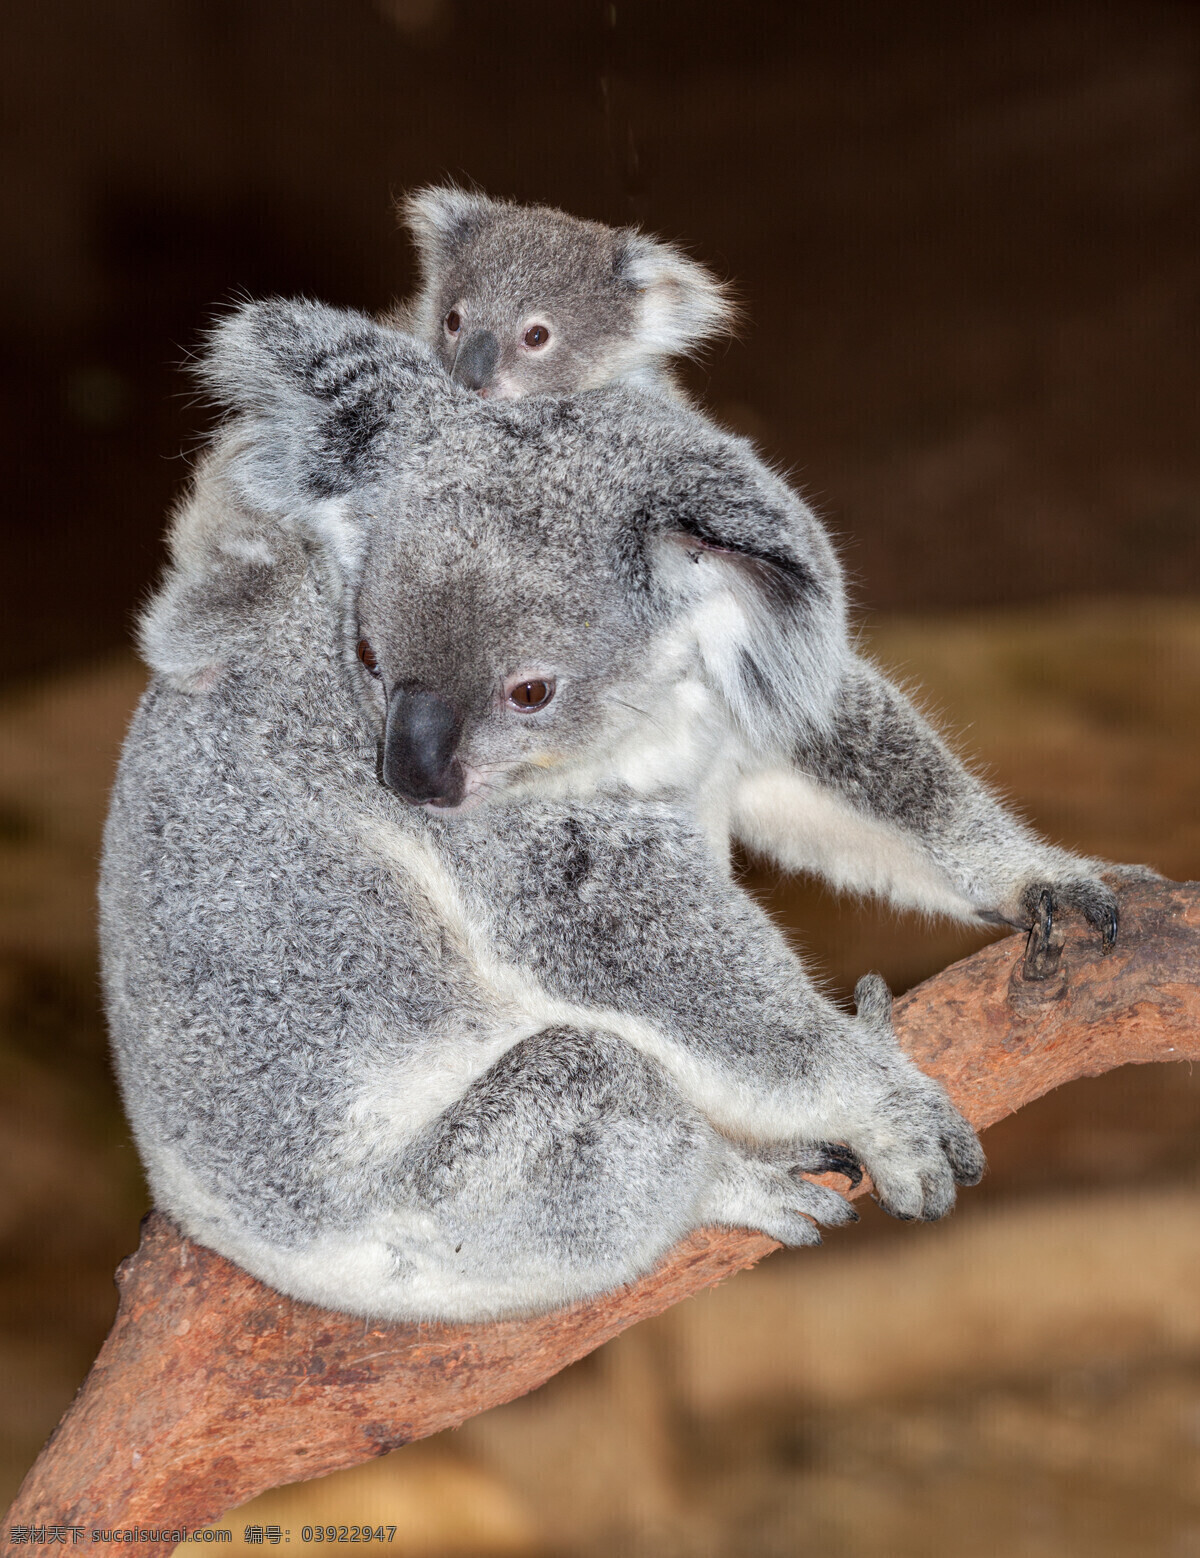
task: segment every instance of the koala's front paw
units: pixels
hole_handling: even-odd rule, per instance
[[[850,1142],[873,1180],[878,1201],[886,1211],[901,1219],[935,1220],[949,1211],[955,1201],[956,1186],[977,1184],[987,1164],[977,1136],[939,1083],[925,1076],[898,1048],[891,1024],[891,996],[884,981],[875,974],[860,980],[855,991],[858,1019],[882,1053],[877,1095],[869,1101],[868,1117]]]
[[[1033,951],[1050,946],[1055,923],[1062,909],[1080,912],[1100,934],[1102,951],[1108,953],[1116,943],[1119,927],[1119,912],[1116,897],[1111,887],[1098,877],[1081,877],[1053,881],[1035,880],[1025,885],[1020,894],[1015,921],[1022,928],[1037,932],[1037,945]]]

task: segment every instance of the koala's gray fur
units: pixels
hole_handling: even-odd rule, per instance
[[[513,398],[530,393],[559,395],[619,382],[678,393],[668,364],[732,329],[736,313],[727,290],[709,271],[675,247],[630,228],[614,229],[546,207],[527,207],[449,186],[432,186],[414,192],[400,205],[417,247],[422,281],[416,295],[397,313],[395,321],[430,346],[456,381],[488,397]],[[543,344],[525,344],[531,327],[547,332]]]
[[[961,772],[893,690],[850,650],[837,560],[811,514],[746,446],[665,397],[617,387],[570,399],[488,403],[454,385],[421,345],[364,317],[304,303],[244,307],[217,330],[205,373],[232,413],[175,522],[168,579],[143,621],[143,648],[154,674],[125,746],[106,833],[100,907],[107,1002],[122,1088],[157,1205],[192,1235],[293,1296],[375,1316],[473,1318],[543,1309],[632,1279],[688,1230],[711,1223],[756,1227],[793,1245],[817,1242],[815,1223],[853,1219],[846,1201],[798,1172],[864,1163],[886,1207],[901,1217],[938,1217],[984,1165],[973,1131],[894,1043],[883,983],[864,979],[853,1018],[821,998],[771,922],[730,878],[726,842],[746,769],[802,753],[820,863],[887,854],[921,862],[925,882],[1001,906],[1048,856]],[[453,739],[439,759],[458,787],[420,805],[388,774],[416,687],[456,712]],[[557,681],[544,708],[519,714],[504,701],[513,675]]]
[[[822,692],[838,705],[835,726],[822,728],[805,699],[781,692],[794,646],[770,632],[739,646],[745,685],[729,711],[757,751],[729,804],[730,825],[739,840],[791,870],[815,871],[840,888],[883,896],[899,906],[966,919],[979,918],[1028,927],[1040,899],[1082,911],[1111,946],[1117,927],[1115,896],[1097,876],[1102,864],[1051,848],[1019,825],[972,779],[900,693],[862,660]],[[546,207],[524,207],[444,185],[416,191],[402,204],[421,258],[422,287],[405,315],[408,326],[466,386],[490,394],[571,393],[621,381],[663,385],[666,360],[687,354],[696,341],[729,329],[733,317],[725,289],[696,262],[640,233],[582,221]],[[472,328],[499,334],[514,365],[487,382],[460,370],[443,320],[457,306]],[[569,321],[557,356],[514,358],[523,322],[545,315]],[[637,301],[622,301],[612,283],[627,252],[656,280]],[[755,700],[749,684],[761,672],[778,691],[769,725],[747,730],[744,707]]]

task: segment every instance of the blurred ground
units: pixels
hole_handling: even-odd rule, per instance
[[[1184,1066],[1113,1073],[1053,1094],[988,1133],[992,1173],[943,1227],[899,1226],[873,1210],[820,1251],[783,1256],[621,1338],[529,1398],[369,1467],[265,1496],[231,1524],[396,1523],[398,1553],[751,1557],[815,1550],[845,1558],[1189,1554],[1200,1550],[1200,1086]],[[82,1376],[114,1312],[111,1267],[134,1246],[145,1193],[107,1072],[95,981],[91,896],[107,783],[143,673],[122,655],[92,669],[28,683],[0,706],[0,1174],[6,1187],[0,1231],[0,1393],[9,1404],[0,1436],[0,1496],[15,1485]],[[1097,602],[871,623],[872,652],[922,690],[925,705],[1043,830],[1077,848],[1151,863],[1175,877],[1200,876],[1200,606],[1185,602]],[[747,878],[840,991],[872,965],[903,989],[980,940],[749,873]]]

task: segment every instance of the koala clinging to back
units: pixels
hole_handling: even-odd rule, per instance
[[[675,390],[668,364],[730,330],[736,314],[725,286],[682,251],[631,228],[614,229],[546,207],[525,207],[446,186],[418,190],[400,207],[417,243],[422,285],[395,320],[431,347],[456,382],[485,396],[514,398],[527,394],[564,394],[618,382]]]
[[[1049,846],[999,806],[951,754],[903,695],[865,661],[853,657],[827,695],[837,716],[831,728],[815,725],[803,700],[789,706],[779,679],[780,707],[769,729],[740,730],[744,769],[726,808],[732,836],[790,870],[814,872],[841,889],[884,897],[901,907],[1028,928],[1037,910],[1053,915],[1060,906],[1083,912],[1110,947],[1117,932],[1116,897],[1100,877],[1101,863]],[[564,395],[622,382],[653,389],[673,389],[666,364],[730,328],[734,314],[722,283],[679,250],[631,229],[613,229],[545,207],[525,207],[448,186],[418,189],[401,205],[417,245],[423,281],[401,316],[407,328],[430,346],[456,382],[487,396]],[[746,690],[765,672],[762,656],[788,656],[775,639],[728,650],[723,622],[716,615],[705,624],[709,659],[734,658]],[[717,544],[710,533],[701,540],[710,553]]]
[[[667,398],[615,387],[572,398],[488,402],[453,385],[423,346],[363,316],[304,303],[243,307],[218,328],[204,371],[231,413],[175,522],[168,578],[143,619],[142,646],[154,674],[126,741],[106,831],[101,893],[103,977],[120,1081],[157,1205],[189,1234],[295,1297],[376,1316],[474,1318],[539,1310],[631,1280],[688,1231],[705,1224],[749,1225],[795,1245],[817,1242],[815,1223],[852,1220],[847,1202],[799,1172],[864,1164],[885,1207],[903,1217],[939,1217],[984,1165],[973,1131],[895,1044],[882,982],[863,980],[854,1017],[821,997],[771,921],[729,877],[728,801],[748,748],[763,749],[804,710],[806,740],[827,756],[827,795],[851,783],[870,793],[886,747],[886,785],[919,790],[914,817],[939,839],[963,801],[941,789],[878,707],[855,703],[847,726],[845,691],[861,674],[847,639],[840,570],[811,513],[740,443]]]

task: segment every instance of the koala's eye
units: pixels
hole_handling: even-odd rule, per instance
[[[523,338],[526,346],[532,349],[538,349],[544,346],[550,339],[550,330],[543,325],[534,325],[526,331]]]
[[[511,706],[521,711],[535,710],[545,706],[554,697],[555,683],[546,680],[536,679],[518,683],[508,689],[507,700]]]
[[[357,656],[370,673],[377,678],[381,675],[373,649],[366,639],[360,639],[357,644],[356,649]]]
[[[459,313],[455,310],[451,310],[447,315],[445,319],[445,327],[448,333],[452,335],[459,333],[462,321]]]

